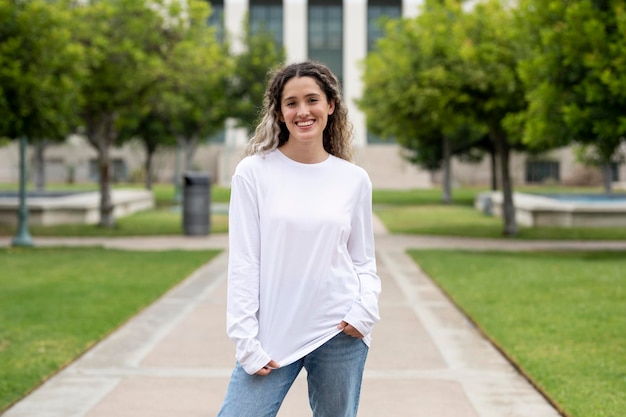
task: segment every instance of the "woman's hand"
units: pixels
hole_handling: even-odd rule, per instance
[[[349,336],[361,339],[364,337],[357,329],[348,323],[344,321],[341,321],[341,322],[337,327],[342,330],[345,334],[349,335]]]
[[[274,369],[278,369],[280,366],[278,363],[273,360],[271,360],[265,366],[255,373],[255,375],[264,376],[266,376],[270,374]]]

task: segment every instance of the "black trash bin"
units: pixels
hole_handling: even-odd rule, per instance
[[[210,178],[208,174],[200,172],[185,172],[183,175],[183,214],[182,218],[183,228],[184,235],[205,235],[209,234],[210,228]]]

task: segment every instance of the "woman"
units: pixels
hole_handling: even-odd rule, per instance
[[[311,61],[289,65],[273,73],[265,93],[263,117],[247,147],[247,156],[237,166],[232,182],[229,216],[229,266],[227,312],[227,333],[236,345],[237,362],[219,417],[256,417],[275,416],[288,390],[302,368],[306,368],[310,402],[314,417],[354,417],[357,413],[362,376],[373,326],[379,320],[378,301],[380,282],[376,272],[371,209],[371,183],[365,171],[351,163],[351,129],[337,79],[326,66]]]

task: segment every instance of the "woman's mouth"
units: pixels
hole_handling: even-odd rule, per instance
[[[296,122],[296,126],[301,127],[307,127],[311,126],[314,122],[313,120],[307,120],[309,121]]]

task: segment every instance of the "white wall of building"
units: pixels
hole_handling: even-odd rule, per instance
[[[307,58],[307,0],[283,0],[283,16],[284,44],[288,63],[303,61]]]
[[[344,0],[343,29],[343,34],[344,42],[343,47],[344,99],[347,105],[350,118],[354,126],[354,137],[356,148],[367,146],[366,127],[366,122],[364,114],[358,109],[355,103],[356,99],[360,98],[363,89],[362,78],[362,71],[359,63],[365,59],[367,52],[367,4],[366,0]]]
[[[244,46],[242,41],[243,29],[242,23],[243,24],[249,5],[247,0],[226,0],[224,3],[224,25],[226,32],[230,35],[231,47],[231,52],[238,54],[244,50]]]
[[[402,15],[405,17],[415,17],[419,14],[419,10],[423,2],[423,0],[404,0],[402,3]]]

